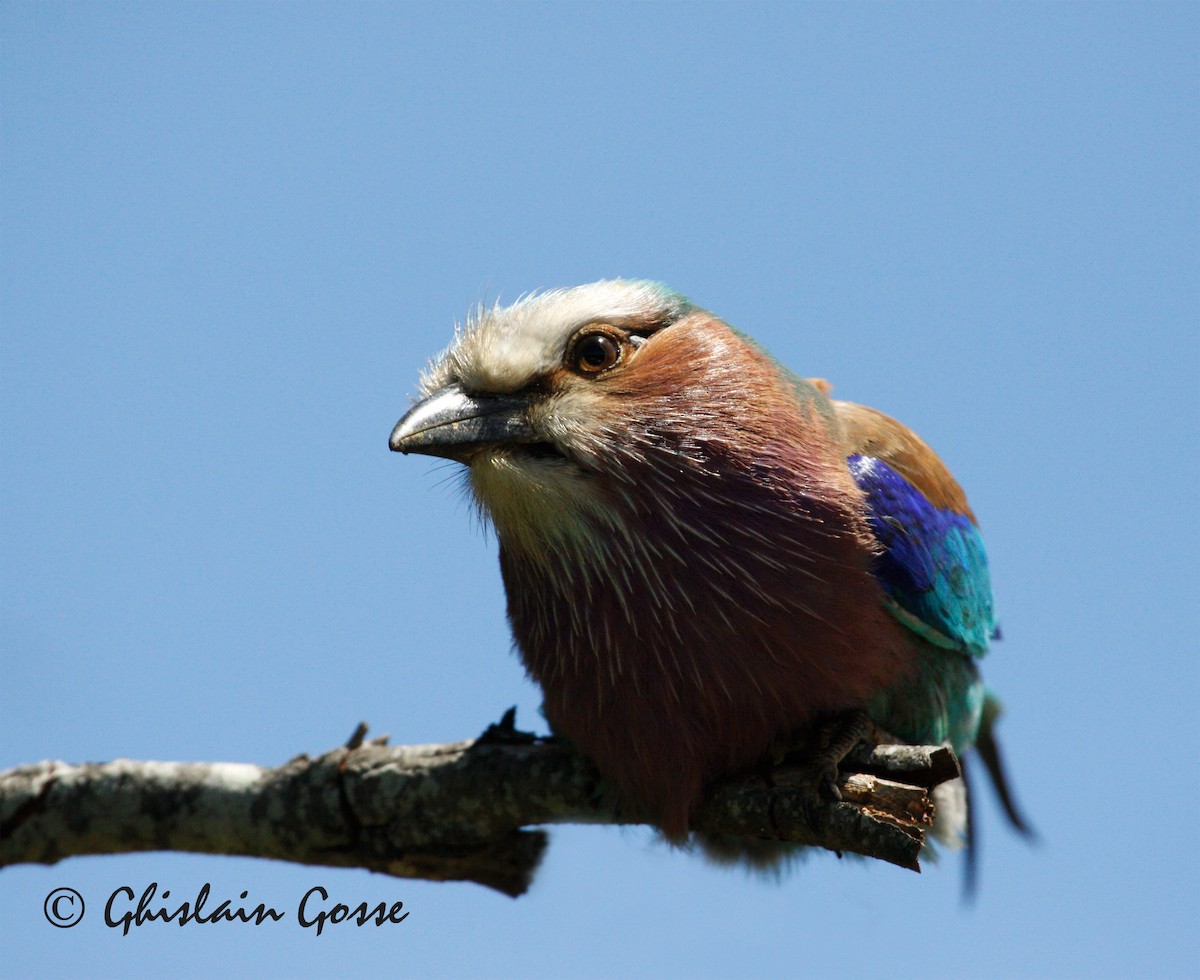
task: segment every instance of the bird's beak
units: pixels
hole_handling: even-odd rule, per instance
[[[465,461],[474,449],[484,444],[526,442],[538,442],[539,438],[527,420],[528,398],[519,395],[497,396],[469,395],[456,383],[435,392],[412,407],[394,427],[389,440],[389,447],[392,451],[420,453]]]

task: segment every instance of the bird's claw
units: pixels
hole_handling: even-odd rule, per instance
[[[815,833],[819,833],[822,822],[821,813],[828,804],[840,801],[842,796],[839,786],[839,773],[836,763],[831,763],[827,758],[815,759],[788,771],[785,778],[776,780],[776,785],[786,785],[793,795],[809,828]]]
[[[850,711],[833,716],[817,727],[777,744],[771,756],[777,766],[791,754],[797,757],[795,763],[782,771],[774,770],[768,778],[772,785],[785,785],[794,792],[809,827],[817,832],[820,812],[827,804],[842,801],[840,762],[862,741],[874,741],[877,733],[873,724],[863,711]]]

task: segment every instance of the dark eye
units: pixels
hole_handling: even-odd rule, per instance
[[[574,369],[583,373],[596,374],[614,366],[620,358],[621,348],[617,340],[605,333],[590,333],[580,337],[573,346],[571,360]]]

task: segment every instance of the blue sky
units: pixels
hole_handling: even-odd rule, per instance
[[[987,537],[1004,636],[984,668],[1009,708],[1001,727],[1015,784],[1043,839],[1033,849],[1009,833],[990,798],[982,801],[982,893],[973,909],[960,905],[957,861],[916,874],[817,855],[781,884],[711,868],[632,829],[559,827],[534,890],[516,902],[480,889],[237,859],[159,854],[85,859],[0,872],[0,952],[6,977],[260,975],[686,977],[869,974],[883,961],[897,976],[1189,976],[1200,970],[1197,942],[1197,390],[1200,372],[1198,7],[1194,4],[824,5],[6,4],[1,11],[2,461],[0,764],[139,758],[278,762],[341,743],[360,718],[410,744],[472,737],[511,704],[534,727],[539,699],[510,649],[495,551],[444,465],[388,454],[385,438],[413,395],[418,371],[473,302],[618,275],[661,279],[754,336],[789,366],[912,424],[941,452],[967,489]],[[411,917],[393,930],[146,926],[125,938],[92,915],[70,932],[46,924],[41,901],[54,886],[75,886],[95,911],[116,887],[154,882],[182,896],[210,882],[214,893],[292,907],[315,883],[348,901],[403,900]]]

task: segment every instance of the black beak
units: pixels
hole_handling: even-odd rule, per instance
[[[528,399],[519,395],[497,396],[469,395],[456,383],[435,392],[412,407],[394,427],[389,440],[390,450],[406,453],[412,452],[466,461],[475,448],[487,444],[540,441],[527,420]]]

